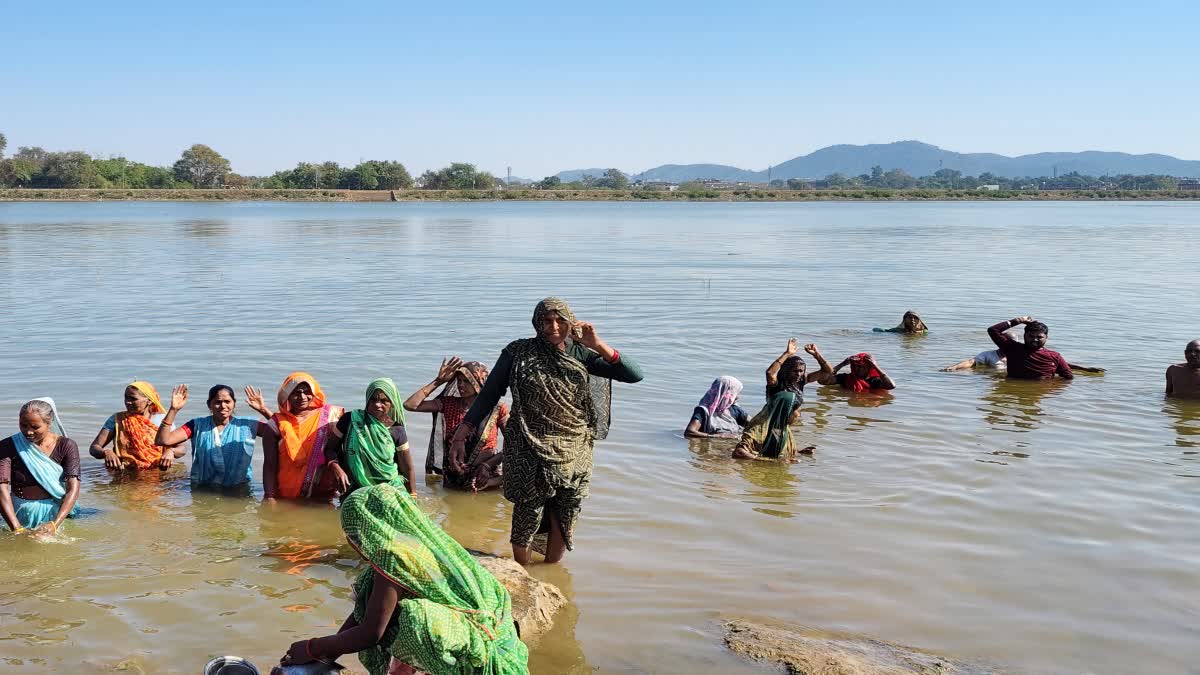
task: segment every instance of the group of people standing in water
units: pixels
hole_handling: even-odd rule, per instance
[[[246,401],[259,417],[239,416],[233,387],[214,385],[205,398],[209,414],[176,424],[191,395],[186,384],[176,386],[166,407],[150,382],[134,381],[124,391],[125,409],[107,419],[90,446],[90,454],[115,473],[167,469],[192,447],[191,485],[249,495],[255,439],[263,439],[263,500],[340,501],[342,527],[350,545],[369,563],[354,584],[355,606],[337,633],[293,643],[280,662],[293,666],[355,652],[371,673],[527,673],[527,653],[511,614],[511,599],[502,585],[420,510],[414,499],[415,468],[405,424],[405,411],[429,413],[435,417],[424,464],[426,474],[440,474],[446,488],[475,491],[500,488],[513,506],[510,540],[515,561],[528,565],[535,550],[553,564],[573,547],[573,533],[591,484],[594,441],[605,438],[611,419],[612,380],[634,384],[644,377],[637,362],[602,341],[592,324],[578,320],[564,300],[546,297],[533,311],[534,337],[515,340],[504,348],[492,369],[453,357],[443,361],[434,379],[403,400],[392,379],[378,378],[366,386],[362,407],[350,410],[329,403],[315,376],[293,372],[279,386],[273,411],[256,388],[244,387]],[[819,368],[810,373],[793,338],[765,373],[767,403],[752,417],[738,405],[743,386],[735,377],[719,376],[695,408],[685,436],[738,439],[731,456],[738,459],[787,459],[813,448],[798,449],[790,428],[797,420],[806,384],[817,383],[863,394],[895,389],[896,383],[869,353],[857,353],[832,366],[814,343],[803,346]],[[20,432],[0,442],[0,515],[13,532],[53,533],[80,510],[80,457],[50,398],[27,402],[19,411]],[[1026,379],[1067,378],[1080,368],[1045,347],[1049,329],[1030,317],[1018,317],[987,329],[997,348],[943,370],[1007,365],[1008,377]],[[1200,399],[1200,340],[1188,343],[1184,361],[1167,369],[1167,395]],[[929,331],[916,312],[908,312],[896,328],[875,330],[915,334]],[[1005,332],[1023,324],[1025,337],[1020,342]],[[500,400],[510,393],[511,408]]]
[[[798,340],[791,338],[784,352],[766,369],[766,403],[753,418],[738,405],[744,384],[733,376],[721,376],[714,380],[695,408],[684,432],[685,437],[739,439],[732,451],[733,459],[792,459],[798,454],[812,454],[813,446],[798,448],[790,428],[798,422],[806,384],[815,383],[834,386],[857,393],[881,392],[894,389],[897,385],[866,351],[847,357],[836,366],[831,366],[814,343],[803,348],[817,363],[819,370],[811,373],[798,351]],[[1060,353],[1045,348],[1049,332],[1045,324],[1028,316],[1021,316],[992,325],[986,331],[997,347],[942,369],[947,372],[979,367],[1005,369],[1010,379],[1041,380],[1053,378],[1072,379],[1075,371],[1103,373],[1104,369],[1068,363]],[[1185,362],[1170,366],[1167,371],[1166,395],[1183,398],[1200,398],[1200,340],[1194,340],[1185,347]],[[895,328],[875,328],[873,332],[888,332],[915,335],[927,333],[929,328],[915,311],[907,311]],[[1019,341],[1006,331],[1024,325],[1023,339]]]
[[[283,380],[272,411],[257,388],[244,387],[246,401],[259,417],[238,416],[236,391],[228,385],[213,385],[205,398],[209,414],[177,424],[191,394],[187,385],[176,385],[166,406],[150,382],[134,381],[124,389],[124,410],[108,417],[89,448],[91,456],[115,473],[165,470],[192,448],[190,479],[194,488],[249,495],[256,438],[263,440],[263,500],[340,501],[342,527],[351,546],[370,564],[355,582],[356,605],[337,634],[294,643],[280,663],[296,665],[355,652],[371,673],[525,673],[527,653],[512,619],[509,592],[420,510],[414,499],[415,469],[405,425],[405,411],[429,413],[435,418],[424,465],[427,474],[440,474],[446,488],[475,491],[501,488],[513,511],[510,539],[514,558],[524,566],[536,550],[553,564],[573,547],[573,534],[590,487],[594,441],[605,438],[611,419],[612,380],[634,384],[643,378],[639,364],[602,340],[592,324],[577,319],[565,300],[546,297],[532,314],[535,337],[515,340],[504,348],[493,368],[453,357],[443,361],[434,380],[403,399],[391,378],[379,378],[367,385],[361,408],[349,410],[330,403],[314,375],[296,371]],[[53,536],[66,519],[80,513],[80,453],[66,432],[52,398],[28,401],[19,412],[20,432],[0,442],[0,514],[13,532]],[[511,408],[500,400],[510,393]]]

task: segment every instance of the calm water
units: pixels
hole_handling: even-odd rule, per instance
[[[1200,658],[1200,407],[1163,401],[1162,372],[1200,332],[1196,258],[1200,206],[1192,204],[0,204],[0,434],[15,433],[17,407],[32,396],[54,395],[71,435],[85,448],[132,378],[151,379],[165,396],[176,381],[200,391],[217,382],[275,390],[287,372],[303,368],[317,375],[333,402],[355,407],[369,379],[390,374],[406,393],[427,382],[447,353],[491,362],[506,342],[529,334],[532,306],[544,295],[560,294],[613,345],[645,365],[644,383],[617,386],[612,435],[598,447],[593,492],[565,565],[531,569],[574,599],[554,630],[532,649],[532,672],[762,673],[723,651],[719,621],[726,616],[766,617],[858,632],[1036,672],[1189,673]],[[356,557],[342,542],[334,511],[191,494],[183,468],[152,481],[115,482],[96,460],[85,459],[83,503],[103,513],[69,524],[74,543],[42,545],[0,534],[0,657],[12,672],[123,670],[195,673],[212,654],[235,653],[269,665],[294,639],[333,632],[347,613]],[[747,382],[746,406],[762,404],[762,371],[793,335],[819,344],[832,362],[869,350],[900,384],[893,397],[864,402],[833,391],[809,392],[798,439],[818,446],[815,457],[790,466],[728,461],[729,443],[686,442],[680,431],[712,378],[729,373]],[[1051,326],[1051,345],[1075,362],[1109,367],[1104,377],[1081,376],[1068,386],[1010,383],[984,373],[944,374],[937,369],[989,347],[986,325],[1030,313]],[[498,494],[464,495],[421,484],[421,500],[463,544],[507,552],[508,505]],[[893,326],[908,307],[920,310],[933,332],[920,339],[868,332],[872,326]],[[409,415],[419,467],[428,433],[427,416]],[[205,413],[197,397],[181,419]]]

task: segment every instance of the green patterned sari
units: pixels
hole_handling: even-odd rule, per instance
[[[342,526],[350,544],[372,565],[356,579],[354,619],[363,621],[376,572],[399,586],[404,594],[378,645],[358,653],[358,657],[372,675],[385,675],[392,658],[432,675],[515,675],[528,673],[526,646],[520,641],[512,618],[510,594],[493,575],[479,565],[468,552],[423,513],[405,490],[386,483],[354,491],[341,505]]]

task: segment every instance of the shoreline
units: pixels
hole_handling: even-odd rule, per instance
[[[668,201],[673,202],[851,202],[998,201],[1200,201],[1200,190],[1106,190],[982,192],[975,190],[914,190],[892,189],[830,190],[745,189],[688,191],[614,190],[546,190],[524,189],[496,190],[356,190],[194,189],[44,189],[15,188],[0,190],[0,202],[66,201],[71,202],[132,201],[269,201],[292,202],[454,202],[487,201],[608,202]]]

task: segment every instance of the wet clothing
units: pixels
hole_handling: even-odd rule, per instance
[[[735,434],[740,432],[750,421],[750,417],[744,409],[737,405],[731,405],[727,410],[728,416],[738,426],[728,431],[717,431],[710,423],[710,419],[708,411],[703,406],[698,406],[694,409],[692,417],[689,421],[689,426],[691,421],[698,421],[702,432],[711,434],[718,433]]]
[[[748,451],[758,456],[769,458],[790,457],[795,454],[795,442],[789,426],[791,416],[800,403],[793,392],[785,390],[774,395],[746,427],[738,444],[737,448]]]
[[[573,530],[590,485],[594,440],[604,437],[611,417],[611,380],[633,383],[643,379],[639,365],[619,353],[614,363],[607,362],[596,353],[570,340],[562,351],[540,335],[544,319],[552,311],[574,324],[574,316],[564,301],[551,297],[538,304],[532,321],[540,336],[516,341],[505,347],[464,421],[478,429],[506,391],[512,394],[512,409],[505,429],[504,474],[504,497],[514,504],[511,543],[544,551],[551,513],[557,516],[564,542],[571,549]]]
[[[403,594],[378,644],[359,652],[357,657],[372,675],[385,675],[394,660],[432,675],[528,675],[528,649],[519,639],[512,615],[510,595],[503,585],[450,536],[425,515],[406,491],[392,484],[384,483],[355,491],[341,505],[341,523],[349,544],[369,563],[354,583],[354,620],[363,622],[377,573],[400,587]]]
[[[256,439],[263,423],[253,417],[233,416],[219,434],[212,416],[191,419],[180,428],[191,440],[193,456],[190,475],[191,484],[195,487],[230,488],[247,484],[253,480],[252,462]]]
[[[409,450],[409,443],[405,426],[401,422],[387,426],[363,410],[354,410],[340,418],[335,427],[343,439],[336,453],[337,460],[350,479],[349,491],[382,483],[390,483],[406,489],[395,458],[395,453]]]
[[[1059,353],[1045,348],[1033,350],[1004,332],[1013,326],[1011,321],[1004,321],[988,328],[988,334],[1007,360],[1007,377],[1015,379],[1027,379],[1034,380],[1051,378],[1056,374],[1066,379],[1074,378],[1070,366]]]
[[[276,394],[279,409],[268,424],[278,437],[278,456],[276,478],[276,494],[267,496],[294,499],[298,498],[328,501],[336,493],[330,474],[323,471],[326,459],[325,444],[328,439],[328,424],[338,420],[344,411],[341,407],[326,404],[324,393],[315,378],[307,373],[295,372],[287,377]],[[290,411],[288,400],[291,394],[302,383],[307,383],[313,394],[309,415],[302,419]]]
[[[78,447],[74,441],[64,436],[60,436],[51,454],[47,456],[20,434],[15,435],[0,441],[0,483],[10,483],[13,505],[17,520],[22,528],[33,529],[53,520],[57,516],[66,492],[66,483],[69,478],[79,478],[80,468]],[[71,516],[78,514],[79,510],[77,506],[71,510]]]
[[[0,483],[10,483],[13,495],[19,497],[26,488],[33,487],[42,488],[33,472],[19,454],[13,436],[0,441]],[[61,435],[48,459],[62,467],[61,481],[80,477],[80,459],[77,443]]]

